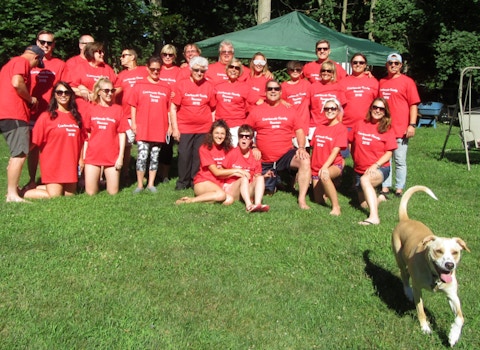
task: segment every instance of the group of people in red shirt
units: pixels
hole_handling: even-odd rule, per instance
[[[391,185],[390,158],[394,155],[396,174],[395,194],[400,196],[405,185],[407,140],[414,135],[417,116],[416,106],[420,101],[414,81],[402,74],[402,58],[397,52],[388,56],[386,66],[389,75],[379,82],[368,70],[367,58],[361,53],[353,54],[350,63],[352,73],[348,75],[342,66],[329,59],[330,45],[326,39],[316,42],[317,60],[304,65],[296,60],[287,63],[288,80],[280,84],[269,70],[266,57],[259,51],[253,56],[248,68],[235,58],[233,44],[225,40],[219,45],[219,61],[209,64],[195,44],[186,45],[184,50],[185,64],[175,66],[177,55],[174,45],[165,45],[159,55],[149,58],[145,66],[138,66],[136,50],[128,48],[122,51],[121,62],[124,69],[117,75],[104,60],[103,45],[86,34],[79,39],[80,55],[64,62],[51,56],[55,43],[53,32],[41,31],[37,36],[37,43],[2,68],[1,82],[12,81],[11,76],[21,76],[27,92],[19,95],[15,86],[6,86],[15,98],[3,99],[0,105],[22,105],[22,112],[0,111],[0,127],[11,149],[10,164],[16,164],[14,174],[9,174],[7,201],[21,201],[25,198],[44,198],[73,194],[79,173],[84,172],[86,193],[92,195],[98,192],[100,179],[104,177],[108,193],[116,194],[130,157],[130,150],[134,140],[138,146],[136,165],[137,183],[134,193],[157,191],[154,181],[158,170],[162,181],[168,182],[174,141],[178,142],[178,177],[175,190],[194,188],[195,197],[182,197],[176,203],[221,202],[228,205],[242,197],[249,212],[268,211],[268,206],[262,204],[263,192],[274,193],[279,181],[279,171],[290,169],[297,170],[298,202],[300,209],[309,209],[306,197],[312,182],[315,203],[326,204],[327,198],[331,203],[331,215],[341,215],[334,183],[342,174],[344,159],[351,149],[361,205],[370,208],[370,216],[359,224],[379,224],[378,202],[388,199]],[[29,152],[30,182],[22,191],[18,191],[18,159],[24,160]],[[32,121],[33,135],[28,149],[17,147],[18,139],[24,139],[26,124],[12,126],[10,120]],[[39,152],[42,185],[34,182]],[[8,68],[14,61],[21,61],[24,70]],[[67,167],[62,157],[76,160]],[[377,196],[375,188],[383,185]]]

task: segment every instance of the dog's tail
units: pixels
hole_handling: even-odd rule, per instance
[[[399,208],[399,220],[408,220],[409,218],[407,212],[407,205],[410,198],[415,192],[422,191],[426,193],[432,197],[433,199],[438,200],[436,196],[434,194],[429,188],[425,186],[418,185],[410,188],[402,195],[402,197]]]

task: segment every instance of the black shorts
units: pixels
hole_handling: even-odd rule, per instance
[[[19,156],[28,155],[30,144],[29,145],[30,136],[30,132],[28,123],[24,121],[12,119],[2,119],[0,122],[0,131],[4,136],[10,150],[10,157],[14,158]]]
[[[266,163],[262,162],[262,174],[264,174],[271,170],[273,176],[265,179],[265,188],[270,191],[274,191],[277,183],[278,178],[277,176],[279,171],[288,170],[292,169],[290,165],[292,160],[296,156],[297,149],[293,148],[288,151],[277,161],[272,163],[270,162]]]

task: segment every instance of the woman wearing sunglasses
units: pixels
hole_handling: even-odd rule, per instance
[[[249,110],[254,106],[260,104],[264,102],[266,97],[265,92],[265,87],[267,82],[273,78],[273,74],[269,71],[266,56],[260,52],[255,53],[250,61],[250,73],[247,82],[251,89],[249,99]]]
[[[123,165],[124,154],[126,138],[125,132],[130,128],[127,118],[124,116],[122,107],[118,104],[114,104],[114,95],[116,91],[113,87],[113,83],[107,77],[102,77],[95,84],[93,88],[93,103],[88,109],[84,116],[85,127],[88,133],[88,138],[85,143],[84,149],[85,161],[85,190],[87,194],[93,195],[99,192],[99,183],[102,173],[102,168],[106,183],[106,189],[109,194],[113,195],[117,193],[119,189],[120,172]]]
[[[230,128],[230,132],[232,136],[232,143],[233,147],[236,147],[238,143],[238,129],[240,125],[244,124],[247,114],[247,101],[250,91],[250,87],[244,82],[238,81],[243,72],[243,66],[240,60],[234,58],[226,66],[226,72],[228,79],[224,82],[217,84],[214,90],[216,101],[215,119],[218,120],[222,119],[226,121]]]
[[[339,101],[335,99],[330,99],[324,102],[323,111],[328,121],[328,125],[318,125],[314,133],[311,143],[313,150],[311,160],[311,167],[314,198],[315,202],[325,206],[327,197],[331,201],[332,209],[329,215],[339,216],[341,211],[335,186],[334,181],[341,177],[345,162],[340,151],[347,148],[348,139],[347,128],[339,121],[343,113],[343,109]]]
[[[377,198],[376,190],[388,176],[390,172],[390,161],[393,152],[397,147],[395,136],[391,124],[391,120],[390,111],[386,100],[382,98],[376,98],[371,104],[364,120],[358,122],[349,133],[349,141],[351,144],[351,150],[354,163],[354,169],[356,176],[356,183],[359,201],[362,208],[369,209],[369,215],[367,219],[359,222],[360,225],[378,225],[380,222],[378,211],[378,204],[382,197]]]
[[[64,195],[71,196],[76,193],[78,178],[78,167],[83,168],[83,160],[81,156],[83,141],[86,136],[82,123],[82,118],[77,109],[73,91],[67,82],[59,81],[53,88],[48,110],[40,115],[32,131],[32,147],[38,147],[40,152],[40,165],[42,185],[23,193],[25,198],[36,199],[52,198]]]

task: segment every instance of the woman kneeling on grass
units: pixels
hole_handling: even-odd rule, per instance
[[[206,135],[204,142],[199,149],[200,169],[194,178],[194,189],[195,197],[183,197],[175,202],[177,204],[203,202],[215,203],[213,202],[223,202],[224,205],[231,205],[234,201],[233,196],[227,194],[223,188],[226,178],[233,177],[235,178],[244,177],[250,178],[250,174],[246,170],[238,169],[223,169],[222,164],[231,148],[231,137],[228,125],[224,120],[217,120],[212,125],[209,132]]]
[[[83,142],[86,135],[85,131],[82,127],[82,118],[78,111],[72,88],[65,82],[59,82],[53,87],[49,110],[39,116],[32,133],[32,147],[40,147],[40,164],[42,185],[25,192],[24,197],[34,199],[51,198],[61,196],[72,196],[76,192],[78,177],[78,166],[83,167],[83,159],[81,159],[81,151]]]
[[[336,98],[325,100],[325,102],[322,109],[328,122],[328,125],[317,125],[311,142],[313,149],[311,160],[312,177],[314,198],[315,202],[325,206],[326,198],[330,199],[332,205],[332,209],[329,215],[339,216],[341,212],[334,180],[341,176],[344,165],[344,160],[339,150],[346,149],[348,142],[348,136],[347,129],[339,120],[343,115],[343,110],[341,104]]]
[[[242,124],[238,130],[238,146],[228,153],[223,164],[223,168],[238,169],[243,169],[251,175],[249,177],[243,176],[237,179],[231,177],[225,180],[224,188],[227,194],[231,195],[235,200],[239,200],[240,194],[245,203],[247,212],[267,212],[270,206],[262,204],[262,200],[265,188],[265,182],[262,173],[261,161],[255,159],[252,151],[252,147],[254,132],[253,128],[246,124]],[[253,196],[255,204],[252,203]]]
[[[370,214],[368,218],[358,223],[361,225],[378,225],[380,221],[378,213],[378,201],[375,188],[381,185],[384,180],[388,177],[390,170],[390,160],[393,152],[397,147],[396,140],[391,128],[391,118],[389,109],[386,100],[382,98],[376,98],[371,104],[365,120],[358,122],[352,129],[349,134],[349,142],[351,143],[357,187],[360,204],[362,208],[369,208]]]

